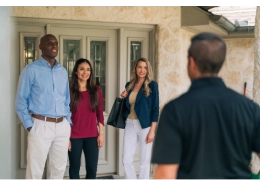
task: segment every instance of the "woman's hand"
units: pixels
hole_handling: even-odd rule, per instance
[[[71,151],[71,142],[69,141],[68,147],[68,151]]]
[[[120,96],[123,98],[125,98],[127,95],[128,94],[126,90],[124,90],[121,94]]]
[[[146,141],[147,144],[154,141],[155,134],[154,131],[152,131],[150,130],[147,136]]]
[[[98,143],[98,148],[100,149],[104,144],[104,134],[102,133],[100,133],[97,139]]]

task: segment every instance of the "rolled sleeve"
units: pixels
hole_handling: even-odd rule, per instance
[[[16,112],[23,125],[25,128],[26,129],[33,126],[33,124],[31,116],[29,113],[28,106],[29,108],[28,102],[28,98],[30,94],[31,90],[31,86],[33,82],[33,79],[32,74],[28,67],[25,67],[19,79],[18,87],[16,95]]]
[[[152,100],[153,98],[152,114],[151,121],[154,122],[158,122],[159,112],[159,93],[158,86],[157,82],[154,81],[152,91]]]
[[[98,86],[98,92],[99,106],[97,112],[96,110],[97,119],[98,123],[102,123],[100,124],[104,125],[104,119],[103,112],[104,102],[102,92],[100,88]]]
[[[168,105],[166,105],[162,111],[159,121],[154,143],[151,162],[157,164],[178,164],[180,163],[182,148],[182,144],[181,133],[178,124],[177,118],[173,108]]]

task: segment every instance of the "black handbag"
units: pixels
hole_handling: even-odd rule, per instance
[[[109,114],[108,120],[107,121],[107,125],[114,126],[112,127],[124,129],[125,127],[125,121],[126,119],[124,115],[125,111],[126,111],[125,98],[121,98],[117,97],[115,100],[111,110]]]

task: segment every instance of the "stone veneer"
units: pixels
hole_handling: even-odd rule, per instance
[[[157,7],[137,7],[133,6],[129,7],[114,7],[112,6],[106,7],[45,7],[12,7],[12,16],[21,17],[59,19],[80,20],[91,21],[114,22],[130,23],[151,24],[157,24],[158,28],[156,32],[157,48],[157,56],[156,66],[157,80],[159,84],[160,98],[160,103],[161,111],[164,104],[170,100],[178,96],[189,88],[190,82],[188,78],[186,69],[187,63],[187,50],[190,43],[190,39],[194,34],[190,32],[180,29],[180,7],[174,6],[165,7],[161,6]],[[253,98],[254,64],[254,49],[255,39],[226,39],[227,47],[227,57],[223,67],[219,75],[224,78],[225,84],[240,93],[243,93],[244,82],[247,82],[247,95],[249,98]]]
[[[225,39],[227,46],[227,54],[226,59],[220,72],[220,76],[224,78],[223,79],[227,86],[233,89],[242,94],[243,94],[244,84],[246,81],[247,85],[246,92],[246,96],[251,99],[253,99],[253,94],[252,90],[253,88],[254,60],[254,49],[255,39],[227,39],[226,41]]]

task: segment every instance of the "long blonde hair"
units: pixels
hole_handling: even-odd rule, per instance
[[[143,90],[145,94],[145,95],[147,98],[150,94],[151,90],[148,85],[153,79],[153,73],[151,65],[149,61],[147,61],[149,60],[145,58],[141,58],[137,60],[133,69],[131,73],[129,85],[126,88],[127,93],[129,90],[133,89],[135,84],[138,82],[138,78],[136,73],[136,69],[139,62],[145,62],[147,66],[147,74],[143,83],[144,88]]]

